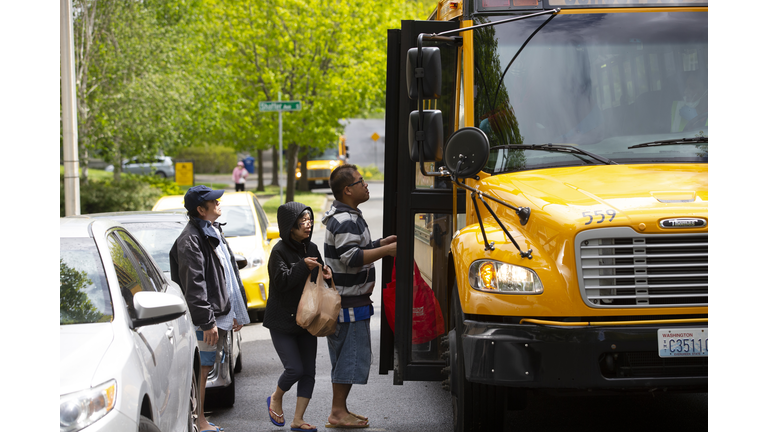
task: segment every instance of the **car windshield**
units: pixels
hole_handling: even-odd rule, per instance
[[[571,145],[619,163],[666,163],[707,162],[708,153],[706,140],[670,145],[628,148],[638,144],[663,140],[707,137],[708,27],[707,14],[699,12],[650,12],[626,14],[620,13],[557,15],[536,34],[512,62],[522,45],[548,17],[541,17],[474,30],[476,75],[475,124],[488,135],[492,148],[486,171],[492,173],[551,167],[601,164],[598,160],[573,152],[560,152],[500,147],[512,144],[562,144]],[[495,21],[509,17],[482,17],[479,22]]]
[[[185,226],[186,222],[162,222],[140,223],[130,223],[124,222],[123,224],[145,248],[151,255],[163,272],[170,272],[170,262],[169,253],[175,241]]]
[[[255,226],[255,222],[252,210],[248,205],[241,206],[222,206],[222,215],[217,221],[221,223],[227,223],[222,228],[225,237],[248,236],[252,236],[256,235]]]
[[[337,148],[333,147],[322,152],[322,153],[318,151],[312,154],[308,158],[308,160],[337,160],[339,157],[339,153]]]
[[[111,321],[113,314],[112,304],[103,266],[97,249],[93,239],[87,238],[61,238],[60,243],[60,325],[87,323],[106,322]]]

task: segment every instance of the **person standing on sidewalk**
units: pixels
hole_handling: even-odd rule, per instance
[[[228,330],[239,331],[243,325],[250,323],[246,307],[246,296],[234,256],[216,220],[223,214],[218,200],[225,190],[214,190],[201,185],[190,188],[185,195],[184,204],[190,220],[170,249],[171,277],[183,290],[196,332],[200,351],[201,371],[199,380],[200,406],[197,427],[202,432],[219,432],[220,428],[208,422],[204,414],[205,390],[208,373],[212,370],[218,352],[223,350]]]
[[[246,179],[248,175],[248,171],[244,166],[244,161],[239,161],[233,171],[232,175],[232,179],[235,185],[235,191],[245,191],[245,187]]]
[[[304,421],[303,417],[313,392],[315,381],[317,338],[296,323],[296,315],[298,307],[307,279],[310,275],[314,278],[320,277],[320,269],[325,280],[332,280],[331,268],[324,265],[318,248],[311,240],[314,224],[313,209],[303,204],[292,201],[279,206],[277,216],[281,240],[271,251],[268,266],[270,293],[267,303],[263,326],[269,329],[274,347],[285,369],[278,379],[276,390],[266,399],[271,422],[277,426],[284,426],[283,395],[297,383],[297,395],[296,408],[291,426],[291,431],[317,431],[316,427]]]
[[[325,428],[364,428],[369,426],[367,417],[351,413],[346,404],[353,384],[367,384],[372,359],[370,329],[370,318],[373,314],[371,295],[375,285],[375,273],[374,262],[383,256],[396,256],[396,235],[372,242],[369,229],[358,206],[370,198],[367,184],[355,165],[344,164],[336,168],[330,176],[330,185],[335,198],[330,210],[326,212],[322,220],[326,227],[324,254],[326,262],[332,269],[334,282],[341,296],[341,309],[335,334],[326,336],[332,365],[331,377],[333,392],[332,407]]]

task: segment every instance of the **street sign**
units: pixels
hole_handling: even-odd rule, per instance
[[[296,111],[301,110],[301,101],[260,101],[259,104],[259,111],[264,112],[289,111]]]
[[[371,138],[375,143],[380,137],[375,131],[371,137]]]
[[[194,186],[194,163],[191,161],[175,161],[175,182],[179,185]]]

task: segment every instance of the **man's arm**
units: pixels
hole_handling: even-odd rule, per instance
[[[372,263],[386,256],[396,256],[397,244],[398,243],[394,242],[386,245],[371,249],[366,249],[362,250],[363,254],[363,263],[368,264]]]

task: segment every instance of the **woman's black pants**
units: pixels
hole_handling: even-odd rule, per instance
[[[296,335],[284,333],[270,329],[271,338],[276,351],[285,369],[277,381],[280,389],[286,392],[297,382],[297,396],[311,399],[315,382],[317,343],[317,338],[306,331]]]

